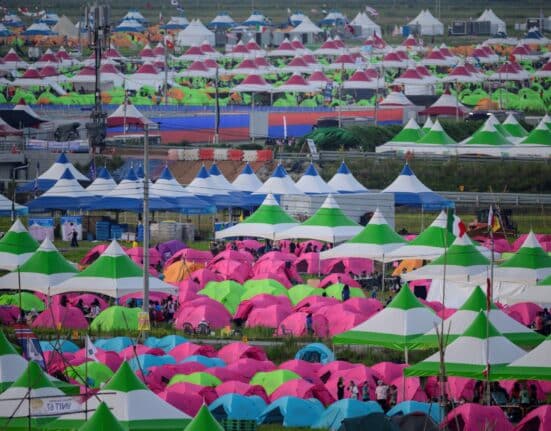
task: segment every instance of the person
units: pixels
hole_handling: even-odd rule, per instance
[[[376,399],[383,409],[385,412],[387,409],[387,400],[389,389],[389,388],[382,380],[378,380],[377,385],[375,391],[376,395]]]
[[[397,403],[397,397],[398,393],[397,386],[393,384],[394,385],[391,385],[389,389],[388,400],[388,406],[389,408],[393,408]]]
[[[89,316],[92,320],[93,319],[99,315],[101,310],[100,309],[100,305],[98,300],[97,298],[92,302],[91,306]]]
[[[350,289],[348,285],[349,284],[344,284],[342,291],[342,301],[344,302],[350,299]]]
[[[358,387],[353,380],[351,380],[348,387],[349,394],[349,398],[358,400],[359,391]]]
[[[71,225],[71,241],[70,246],[76,248],[78,248],[78,242],[77,240],[78,236],[78,232],[75,225],[72,222]]]
[[[535,406],[537,406],[539,403],[538,399],[537,388],[535,384],[533,382],[529,387],[529,399],[530,405]]]
[[[475,384],[473,391],[473,403],[482,403],[484,399],[484,385],[482,381],[477,381]]]
[[[521,387],[520,393],[519,394],[520,402],[521,406],[526,407],[530,406],[530,395],[526,382],[524,382]]]
[[[62,295],[60,301],[60,305],[63,307],[67,307],[68,303],[68,299],[66,295]]]
[[[343,379],[343,377],[340,377],[337,383],[337,396],[338,400],[342,400],[344,397],[344,391],[345,387]]]
[[[544,333],[544,323],[543,312],[539,311],[536,316],[535,320],[534,321],[534,330],[542,335],[546,335]]]
[[[362,397],[362,401],[366,402],[370,400],[370,395],[368,382],[366,379],[363,384],[361,390]]]
[[[311,336],[314,334],[313,325],[313,319],[312,314],[311,312],[306,315],[306,328],[307,334]]]

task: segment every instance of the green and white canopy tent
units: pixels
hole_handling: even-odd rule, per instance
[[[434,123],[431,118],[432,117],[428,116],[421,130],[426,134],[427,133],[431,130],[434,125]]]
[[[391,139],[388,143],[412,144],[420,140],[424,136],[424,132],[417,123],[414,118],[411,118],[400,132]]]
[[[202,405],[195,417],[186,427],[183,431],[224,431],[224,427],[218,423],[211,413],[206,405]]]
[[[12,430],[39,429],[63,414],[80,411],[80,405],[75,398],[67,395],[54,386],[36,362],[30,361],[24,371],[8,389],[0,395],[0,430]]]
[[[31,236],[19,219],[17,219],[6,233],[0,240],[0,269],[11,271],[15,270],[28,260],[37,249],[39,245]]]
[[[545,124],[543,120],[523,139],[519,144],[544,145],[551,145],[551,130],[548,125]]]
[[[443,254],[446,249],[455,241],[455,237],[448,228],[448,216],[445,211],[441,211],[434,221],[421,233],[415,239],[395,250],[391,251],[388,255],[389,260],[417,259],[430,260],[435,259]]]
[[[136,376],[127,362],[123,362],[119,369],[108,383],[93,397],[88,400],[87,407],[90,411],[96,410],[103,401],[110,408],[113,415],[126,430],[131,431],[135,430],[146,431],[171,430],[183,429],[189,422],[191,418],[187,415],[169,404],[152,392]],[[47,429],[54,430],[68,430],[77,429],[85,423],[85,412],[81,412],[59,417],[57,420],[48,425]]]
[[[82,292],[102,294],[117,298],[127,294],[142,291],[143,273],[144,269],[130,259],[120,246],[117,241],[113,240],[109,246],[95,262],[74,277],[58,285],[51,290],[52,294],[58,294],[72,292]],[[149,276],[149,287],[151,292],[162,292],[172,294],[176,294],[176,288],[166,283],[155,277]]]
[[[512,137],[517,138],[522,138],[528,135],[528,133],[511,112],[502,124],[503,129],[505,129]]]
[[[17,271],[13,271],[0,278],[0,290],[16,290],[20,287],[23,290],[39,292],[49,295],[53,294],[52,288],[58,284],[72,277],[77,273],[77,269],[59,253],[57,249],[47,237],[35,252]]]
[[[522,357],[526,352],[503,336],[487,319],[484,312],[479,312],[477,316],[460,337],[446,347],[444,359],[446,375],[457,376],[483,380],[489,374],[489,379],[495,379],[499,372],[499,368],[504,366]],[[432,376],[440,374],[440,353],[437,352],[426,359],[404,370],[405,376]]]
[[[405,244],[407,242],[391,228],[382,214],[377,208],[371,219],[362,231],[345,243],[338,246],[332,249],[325,251],[320,254],[320,259],[347,258],[367,258],[383,262],[387,262],[391,260],[387,256],[393,251]]]
[[[215,238],[219,239],[237,237],[251,237],[264,238],[274,240],[276,234],[299,225],[299,223],[285,212],[280,206],[272,194],[269,194],[258,209],[241,223],[215,233]]]
[[[489,125],[494,126],[497,131],[502,134],[505,138],[509,139],[513,138],[512,137],[506,129],[502,125],[494,114],[489,114],[488,118],[482,126],[477,130],[480,130],[484,128],[484,126]]]
[[[541,122],[544,124],[551,130],[551,116],[548,115],[550,114],[546,114],[542,119]]]
[[[486,121],[482,127],[478,130],[469,138],[462,142],[466,145],[487,146],[511,146],[513,143],[497,130],[495,126],[490,122]]]
[[[457,237],[450,247],[439,257],[421,268],[402,275],[402,279],[410,281],[411,280],[427,279],[450,280],[469,283],[473,277],[478,276],[487,272],[491,262],[477,250],[469,238],[465,235],[462,236]]]
[[[27,360],[22,357],[15,349],[5,336],[3,331],[0,331],[0,392],[2,392],[14,383],[20,375],[24,372],[27,367]]]
[[[449,344],[459,337],[462,333],[477,317],[480,311],[486,309],[487,305],[486,295],[478,285],[473,291],[467,300],[456,312],[443,322],[444,344]],[[492,302],[489,316],[490,321],[499,332],[513,343],[519,345],[532,347],[542,342],[543,336],[531,330],[508,315],[500,309]],[[427,347],[438,347],[438,336],[435,328],[432,329],[417,339],[418,343]]]
[[[451,138],[444,130],[438,120],[436,121],[430,130],[422,137],[417,141],[417,144],[444,145],[453,145],[457,142]]]
[[[429,308],[424,306],[413,294],[406,284],[386,308],[359,325],[345,332],[332,337],[335,344],[359,344],[374,345],[399,350],[405,350],[407,363],[407,350],[420,347],[414,340],[440,323],[440,318]]]
[[[518,302],[532,302],[542,304],[546,304],[550,302],[551,294],[551,276],[549,276],[541,281],[535,286],[524,287],[520,293],[516,295],[507,297],[504,302],[510,304]]]
[[[505,367],[500,369],[497,374],[500,379],[545,380],[551,380],[551,336],[548,336],[543,342],[520,358],[512,362]]]
[[[83,426],[78,429],[78,431],[126,431],[119,422],[114,416],[109,409],[106,404],[102,402],[94,413],[90,418]]]
[[[337,243],[345,241],[357,235],[363,228],[353,220],[344,214],[332,195],[329,195],[321,206],[313,215],[300,225],[293,227],[282,232],[276,233],[275,240],[288,239],[314,239],[326,242]]]

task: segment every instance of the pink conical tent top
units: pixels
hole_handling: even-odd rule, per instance
[[[353,58],[350,54],[342,54],[334,60],[333,64],[355,64],[355,60]]]
[[[453,53],[452,53],[448,47],[443,44],[440,48],[440,52],[446,57],[454,57]]]
[[[286,37],[280,44],[277,49],[280,50],[287,50],[291,51],[295,50],[295,49],[291,42]]]
[[[123,124],[130,125],[143,126],[152,122],[144,116],[136,107],[128,102],[126,105],[126,107],[124,103],[119,106],[112,114],[107,117],[107,123],[108,127],[115,127],[125,125]]]
[[[153,50],[153,54],[156,56],[164,56],[165,54],[165,48],[163,44],[159,42],[155,48]]]
[[[45,62],[58,63],[59,61],[58,59],[51,50],[49,50],[43,54],[39,59],[38,61],[41,62]]]
[[[485,45],[480,48],[485,52],[487,56],[495,55],[495,53],[490,46]]]
[[[418,43],[414,36],[411,33],[402,43],[401,45],[407,47],[414,47],[418,46]]]
[[[395,51],[387,53],[383,58],[383,61],[392,61],[401,62],[402,60],[402,59],[396,51]]]
[[[234,46],[231,52],[233,54],[249,54],[249,51],[242,41],[241,41],[236,45]]]
[[[483,58],[487,58],[488,56],[488,54],[481,48],[476,48],[472,51],[471,56],[472,57]]]
[[[305,60],[301,57],[294,57],[287,65],[287,67],[301,67],[308,68],[309,66]]]
[[[80,70],[80,72],[76,75],[79,76],[93,76],[95,75],[95,71],[93,67],[89,66],[87,66]]]
[[[371,80],[370,79],[365,72],[366,71],[360,70],[356,70],[353,74],[348,80],[348,81],[359,82],[368,82]]]
[[[323,72],[319,71],[316,71],[312,73],[308,81],[311,83],[314,82],[322,82],[326,83],[330,82],[330,81]]]
[[[3,59],[5,63],[6,62],[20,62],[22,61],[20,57],[18,55],[13,48],[11,48]]]
[[[256,63],[251,59],[245,59],[233,70],[245,69],[256,70],[257,68]]]
[[[415,68],[419,75],[422,76],[430,77],[432,76],[428,69],[423,65],[417,65],[416,68]]]
[[[22,77],[24,79],[41,79],[41,77],[37,69],[33,68],[30,68],[26,70]]]
[[[338,49],[339,47],[337,43],[330,37],[321,45],[320,49]]]
[[[511,53],[515,55],[528,55],[531,53],[529,48],[527,46],[520,44],[522,45],[518,45],[513,49]]]
[[[303,86],[308,86],[307,82],[303,76],[299,74],[293,74],[285,83],[284,85]]]
[[[214,59],[206,58],[208,59],[204,59],[203,62],[209,69],[215,69],[219,67],[218,63]]]
[[[116,48],[112,47],[111,47],[104,53],[104,57],[109,58],[122,58],[121,54],[120,54]]]
[[[341,38],[337,35],[333,40],[334,45],[338,48],[344,48],[345,46],[345,45]]]
[[[217,52],[214,47],[213,48],[207,40],[205,40],[201,43],[200,48],[201,52],[209,54],[213,54],[217,53]]]
[[[204,54],[204,53],[199,46],[191,46],[185,51],[184,55],[193,55],[200,56]]]
[[[403,60],[408,60],[409,58],[407,52],[403,50],[398,50],[397,53],[398,57]]]
[[[424,79],[423,78],[414,67],[410,67],[403,73],[402,74],[398,79],[403,80],[401,79],[416,80],[422,81]]]
[[[118,74],[119,72],[114,65],[109,63],[102,64],[100,71],[101,73],[105,73]]]
[[[153,52],[153,50],[149,44],[145,44],[147,45],[139,52],[139,56],[143,58],[150,58],[155,57],[155,54]]]
[[[56,57],[60,60],[72,60],[71,56],[68,54],[64,47],[61,47],[56,54]]]
[[[40,70],[40,77],[44,78],[45,77],[59,76],[59,73],[56,68],[50,65],[47,65]]]
[[[457,65],[448,75],[448,76],[467,77],[473,76],[472,75],[469,71],[465,65]]]
[[[254,59],[254,61],[255,65],[260,68],[267,68],[271,66],[269,62],[267,61],[265,57],[258,57]]]
[[[472,74],[477,74],[479,73],[475,66],[473,64],[469,63],[465,63],[465,65],[464,66],[467,71]]]
[[[305,48],[302,42],[296,37],[291,41],[291,46],[295,49],[297,49],[304,50]]]
[[[245,44],[246,48],[250,51],[260,51],[262,50],[260,46],[257,44],[255,40],[251,39]]]
[[[209,68],[206,66],[204,62],[200,61],[195,61],[185,70],[188,71],[198,71],[209,72]]]
[[[425,57],[425,59],[438,60],[443,60],[447,59],[445,57],[440,50],[437,49],[432,51]]]
[[[135,74],[149,74],[156,75],[159,73],[155,67],[150,63],[145,63],[137,70]]]

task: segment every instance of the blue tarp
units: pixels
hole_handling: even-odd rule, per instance
[[[266,403],[259,396],[251,396],[249,397],[234,393],[230,393],[222,396],[209,405],[209,409],[213,415],[217,420],[229,419],[234,420],[256,420],[257,418],[266,407]]]
[[[42,351],[60,351],[64,353],[68,352],[73,353],[78,351],[79,347],[74,343],[69,340],[60,340],[54,341],[40,341],[40,344]]]
[[[323,405],[316,399],[310,399],[306,400],[291,396],[287,396],[275,400],[262,411],[257,420],[259,424],[279,423],[286,427],[311,427],[322,414],[324,411]]]
[[[318,362],[322,364],[326,364],[335,360],[335,355],[328,347],[321,343],[312,343],[302,348],[296,353],[295,358],[296,359],[304,360],[310,362]]]
[[[132,341],[129,337],[123,336],[110,338],[102,339],[97,339],[94,343],[95,347],[105,350],[114,351],[118,353],[128,347],[133,345]]]
[[[215,367],[225,367],[226,363],[222,359],[218,358],[214,358],[208,357],[201,355],[192,355],[186,358],[179,362],[181,363],[192,362],[196,362],[201,364],[208,368]]]
[[[334,431],[338,430],[343,420],[349,418],[363,416],[376,412],[383,413],[381,406],[377,402],[373,401],[364,402],[353,399],[341,399],[332,404],[326,409],[313,426],[315,428],[319,428],[328,429]]]
[[[147,375],[149,368],[156,366],[171,365],[176,364],[176,361],[172,356],[168,355],[159,356],[148,354],[143,354],[131,358],[128,363],[134,372],[141,371]]]
[[[167,336],[160,338],[155,337],[151,336],[146,339],[144,343],[147,346],[153,348],[159,348],[163,350],[168,353],[172,349],[181,344],[188,342],[187,338],[177,335],[167,335]]]

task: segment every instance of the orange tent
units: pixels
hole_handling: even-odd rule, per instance
[[[475,107],[475,110],[494,110],[498,109],[498,104],[490,99],[488,98],[484,98],[479,101]]]
[[[393,276],[398,276],[404,273],[405,272],[409,272],[421,267],[423,265],[423,261],[422,260],[414,259],[406,259],[401,262],[392,273]]]
[[[183,280],[191,275],[191,273],[205,266],[201,264],[182,261],[178,261],[165,268],[164,273],[164,281],[170,283],[177,283]]]

